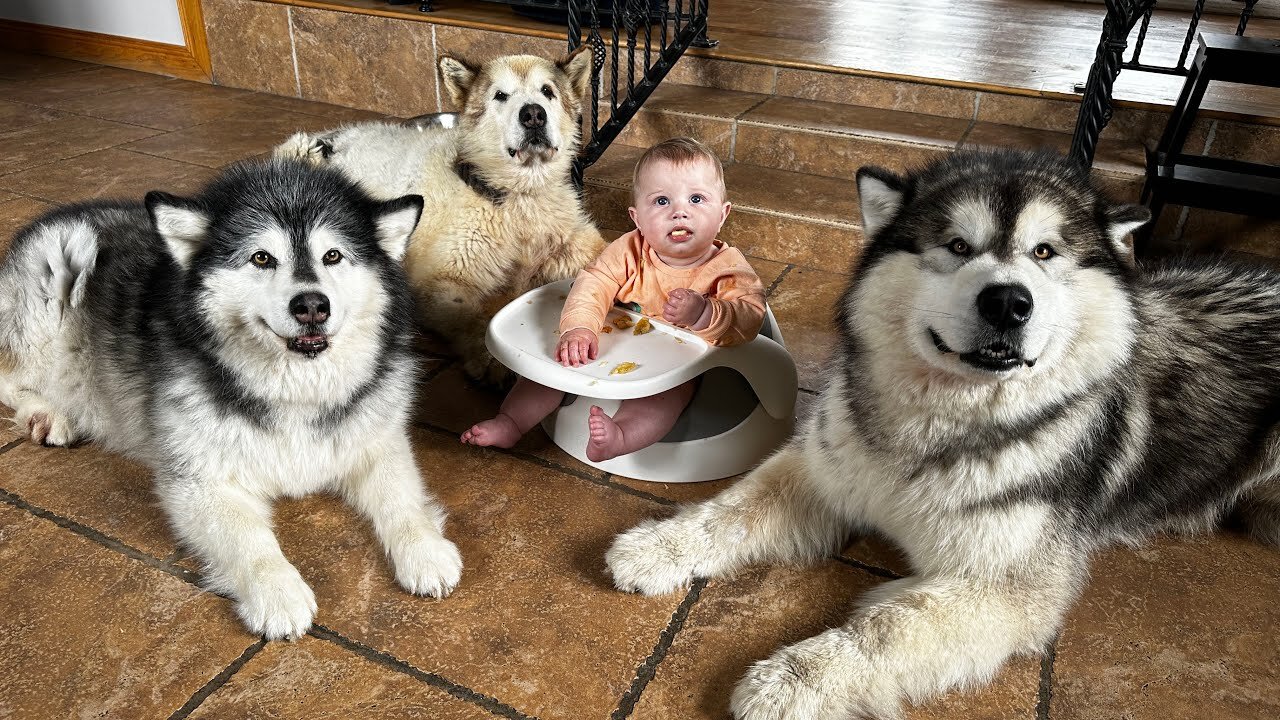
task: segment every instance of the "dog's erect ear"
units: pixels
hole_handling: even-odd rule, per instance
[[[1150,221],[1151,215],[1149,209],[1144,206],[1131,204],[1109,206],[1106,211],[1108,236],[1117,254],[1126,264],[1131,266],[1136,262],[1133,245],[1125,240],[1129,235]]]
[[[399,262],[406,253],[409,239],[421,216],[425,201],[421,195],[407,195],[379,204],[375,209],[375,219],[378,245],[394,260]]]
[[[161,236],[175,261],[184,269],[188,268],[191,259],[204,242],[210,220],[204,208],[195,201],[152,190],[145,197],[145,204],[151,219],[153,229]]]
[[[593,52],[588,44],[578,48],[558,62],[557,66],[568,76],[569,84],[575,97],[580,99],[586,97],[590,90],[591,76],[593,61]]]
[[[869,240],[896,217],[903,203],[905,188],[905,181],[897,175],[887,170],[874,166],[864,166],[856,173],[864,235]]]
[[[478,69],[466,61],[447,55],[441,55],[438,64],[444,86],[453,102],[459,107],[464,106],[467,93],[477,76]]]

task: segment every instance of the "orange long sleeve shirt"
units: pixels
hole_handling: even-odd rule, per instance
[[[579,272],[567,297],[559,325],[560,334],[575,328],[586,328],[598,334],[614,301],[638,304],[643,314],[660,318],[669,292],[679,288],[689,288],[710,300],[712,311],[710,323],[704,330],[692,331],[710,344],[721,346],[737,345],[752,340],[761,328],[766,307],[763,284],[740,251],[715,240],[718,253],[701,265],[688,268],[672,267],[663,262],[644,240],[638,230],[634,230],[609,244],[596,260]]]

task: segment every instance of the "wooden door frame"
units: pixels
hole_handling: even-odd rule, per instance
[[[211,63],[200,0],[176,0],[185,45],[175,45],[81,30],[0,19],[0,45],[13,50],[30,52],[173,76],[203,82],[212,82]]]

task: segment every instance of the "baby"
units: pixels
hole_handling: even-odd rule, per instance
[[[614,301],[638,304],[641,312],[692,331],[711,344],[725,346],[748,342],[760,331],[765,311],[764,287],[740,251],[728,247],[715,238],[730,212],[720,160],[696,139],[675,138],[651,147],[638,160],[633,177],[633,203],[628,212],[637,229],[613,241],[600,256],[578,274],[562,310],[556,356],[561,365],[577,367],[597,359],[598,334]],[[595,405],[590,409],[587,457],[596,463],[647,447],[666,436],[693,395],[696,379],[653,396],[623,401],[612,418]],[[505,399],[497,416],[477,424],[461,435],[461,442],[484,446],[510,447],[561,404],[563,392],[521,378]]]

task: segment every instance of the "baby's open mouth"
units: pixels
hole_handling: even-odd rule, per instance
[[[684,240],[692,236],[692,231],[684,228],[673,229],[668,236],[675,240]]]

